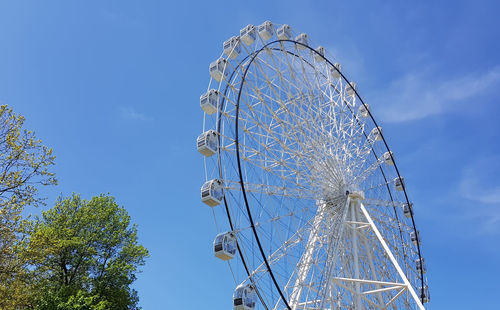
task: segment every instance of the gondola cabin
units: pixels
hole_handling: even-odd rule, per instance
[[[330,69],[330,74],[332,79],[337,79],[341,78],[341,64],[339,63],[335,63]]]
[[[218,150],[218,137],[217,132],[213,130],[209,130],[201,134],[197,139],[197,150],[203,155],[207,157],[211,156],[217,152]]]
[[[419,272],[426,273],[426,267],[424,258],[420,258],[415,261],[417,271]]]
[[[209,69],[211,77],[215,79],[218,82],[220,82],[227,77],[228,73],[226,69],[227,64],[227,60],[223,58],[220,58],[210,64]]]
[[[234,59],[241,53],[241,46],[240,39],[241,38],[234,36],[229,39],[223,43],[223,50],[224,52],[229,58]]]
[[[370,134],[370,135],[374,141],[381,141],[382,139],[382,129],[379,125],[378,127],[373,128]]]
[[[281,40],[288,40],[292,37],[292,33],[290,25],[284,24],[277,30],[277,37]]]
[[[204,183],[201,189],[201,198],[204,203],[211,207],[219,205],[222,201],[224,197],[223,186],[223,182],[217,179],[213,179]]]
[[[226,232],[217,235],[215,239],[213,244],[214,248],[214,255],[220,259],[226,261],[231,259],[235,256],[237,249],[236,238],[233,232]]]
[[[317,52],[313,53],[315,61],[319,62],[323,62],[325,59],[324,60],[325,52],[325,48],[322,46],[320,46],[315,49],[315,51]]]
[[[396,190],[401,191],[403,191],[405,187],[404,178],[400,176],[401,177],[396,177],[393,182],[394,182],[394,187],[395,185]]]
[[[356,86],[355,82],[350,82],[350,83],[346,85],[346,94],[351,97],[355,95]]]
[[[404,203],[403,206],[403,213],[407,218],[411,218],[413,214],[413,203]]]
[[[208,114],[211,115],[218,111],[218,107],[219,99],[220,95],[218,90],[213,89],[211,89],[204,94],[200,96],[200,105],[203,111]]]
[[[369,117],[369,105],[367,104],[361,104],[358,110],[358,115],[363,118],[365,118]]]
[[[306,33],[302,33],[296,37],[295,40],[297,42],[301,44],[297,44],[297,48],[300,49],[306,49],[308,45],[308,36]]]
[[[255,309],[256,303],[256,295],[254,287],[248,283],[247,285],[241,284],[236,289],[233,295],[233,300],[234,310],[251,310]]]
[[[418,288],[419,292],[419,296],[421,300],[423,300],[424,303],[426,303],[430,302],[430,297],[429,290],[427,285],[424,285],[424,288],[420,287]]]
[[[242,42],[248,46],[254,43],[254,42],[256,38],[257,30],[255,26],[250,24],[240,30],[240,38]]]
[[[265,41],[269,40],[273,35],[274,29],[273,24],[269,21],[265,21],[265,22],[258,26],[258,33],[261,38]]]
[[[421,243],[420,234],[419,236],[419,231],[417,230],[416,232],[414,231],[413,230],[410,234],[410,238],[413,244],[416,246]]]
[[[388,151],[386,152],[385,152],[383,156],[384,158],[384,162],[388,165],[394,165],[393,157],[394,157],[393,153],[392,151]]]

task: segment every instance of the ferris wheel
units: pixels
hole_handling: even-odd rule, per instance
[[[405,182],[397,167],[394,154],[389,148],[381,128],[375,120],[369,106],[361,99],[355,83],[348,79],[340,64],[332,60],[321,46],[314,48],[306,33],[294,34],[289,25],[277,25],[267,21],[258,26],[248,25],[237,35],[224,42],[222,55],[209,66],[210,80],[207,90],[200,98],[200,105],[204,113],[203,132],[197,139],[197,148],[204,158],[206,179],[201,188],[201,199],[213,211],[217,232],[213,246],[215,256],[228,263],[234,278],[233,307],[237,310],[267,309],[424,309],[424,304],[430,301],[420,237],[415,225],[413,206],[408,197]]]

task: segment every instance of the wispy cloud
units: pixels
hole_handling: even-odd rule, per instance
[[[500,186],[489,187],[485,184],[481,184],[478,179],[474,174],[469,172],[462,180],[459,187],[461,192],[464,197],[468,199],[477,201],[486,204],[498,204],[500,207]]]
[[[478,228],[478,234],[500,234],[500,187],[495,179],[484,177],[492,174],[496,175],[498,171],[493,171],[495,167],[491,168],[491,163],[498,162],[499,158],[485,158],[472,164],[464,169],[462,178],[458,185],[458,190],[462,198],[474,203],[467,208],[463,210],[464,216],[476,221],[480,224]]]
[[[119,109],[119,113],[122,118],[127,120],[142,121],[149,121],[153,119],[143,113],[136,110],[135,108],[131,107],[120,107]]]
[[[393,81],[388,88],[372,96],[375,102],[379,102],[380,108],[376,111],[385,122],[402,122],[422,119],[428,117],[451,111],[463,103],[483,93],[500,81],[500,67],[496,67],[488,71],[478,74],[473,74],[437,81],[433,78],[429,70],[420,72],[409,73],[402,77]]]

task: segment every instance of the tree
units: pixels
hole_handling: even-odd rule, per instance
[[[37,139],[34,132],[23,129],[24,117],[14,113],[12,109],[3,104],[0,108],[0,309],[17,309],[17,303],[25,299],[24,294],[23,279],[25,273],[17,251],[19,241],[23,239],[23,224],[22,211],[26,205],[36,206],[44,202],[37,194],[38,186],[53,185],[57,183],[54,174],[49,169],[54,163],[55,157],[52,153],[52,149],[42,145],[41,140]]]
[[[138,267],[143,265],[148,253],[147,249],[138,243],[137,228],[131,221],[125,209],[117,205],[113,197],[106,195],[97,196],[87,201],[74,193],[71,197],[60,198],[56,205],[34,221],[25,253],[33,275],[35,290],[40,293],[31,301],[35,309],[121,309],[137,309],[138,298],[136,291],[129,287],[136,278]]]

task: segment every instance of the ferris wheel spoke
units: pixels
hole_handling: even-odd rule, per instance
[[[287,140],[292,140],[292,145],[297,143],[297,146],[302,146],[299,137],[287,135],[284,131],[280,133],[277,129],[279,129],[276,125],[274,129],[267,126],[264,126],[260,120],[259,116],[254,113],[250,114],[245,111],[241,111],[243,116],[248,116],[249,118],[244,120],[249,121],[260,129],[265,132],[257,135],[263,138],[270,138],[279,143],[284,149],[284,151],[289,151],[298,152],[298,150],[294,150],[290,149],[290,145],[287,145]],[[249,128],[242,127],[244,132],[251,132]],[[285,124],[285,122],[281,120],[277,120],[282,124]],[[267,146],[266,149],[270,149],[267,143],[263,146]],[[279,127],[287,128],[283,126]]]
[[[303,88],[296,87],[297,84],[303,84],[299,82],[301,81],[297,81],[295,76],[292,75],[291,77],[293,80],[293,84],[292,81],[289,81],[284,78],[283,74],[278,75],[280,76],[281,82],[285,84],[286,85],[293,85],[298,92],[298,95],[295,97],[302,98],[310,98],[312,99],[307,102],[313,102],[312,98],[316,97],[312,94],[305,95],[303,92]],[[302,110],[302,112],[306,112],[306,115],[311,115],[314,113],[310,113],[310,111],[311,110],[307,111]],[[314,106],[311,104],[305,106],[309,109]],[[305,70],[302,60],[300,63],[303,70]],[[290,62],[287,62],[287,65],[290,66]],[[300,104],[297,108],[301,108]],[[314,120],[309,120],[312,121]]]
[[[298,199],[312,199],[313,195],[303,191],[305,189],[289,189],[283,186],[277,186],[262,184],[257,184],[245,183],[245,190],[249,193],[264,194],[270,196],[284,197]],[[228,187],[228,189],[237,191],[242,189],[241,188],[240,184],[234,184],[234,186]],[[306,187],[305,190],[309,191]]]
[[[275,161],[281,161],[280,157],[286,153],[289,157],[294,158],[292,157],[298,158],[302,157],[301,153],[296,150],[290,148],[290,145],[286,145],[275,133],[271,133],[274,135],[270,136],[265,134],[256,134],[249,137],[250,141],[258,145],[251,150],[261,155],[263,151],[267,154],[273,154],[272,146],[277,145],[283,146],[282,154],[274,153],[273,157]],[[244,151],[250,147],[247,145],[251,143],[243,144],[240,143],[240,146]],[[243,127],[243,131],[247,131],[250,129]],[[262,127],[260,128],[265,130],[267,129]],[[261,151],[258,149],[264,149]]]
[[[376,183],[372,185],[366,189],[365,193],[370,193],[372,191],[378,190],[382,188],[387,188],[390,183],[390,181],[385,180],[380,183]]]
[[[293,236],[287,240],[278,248],[272,254],[268,256],[268,260],[274,264],[278,263],[279,261],[291,248],[300,244],[300,242],[304,240],[303,234],[307,233],[308,229],[310,229],[312,224],[311,220],[297,230]],[[256,273],[260,272],[264,272],[266,267],[263,263],[256,268],[254,272]],[[297,259],[300,257],[294,257]]]
[[[303,105],[307,108],[307,110],[303,109],[301,104],[296,104],[299,102],[312,102],[313,101],[311,96],[305,95],[300,87],[296,86],[297,82],[295,79],[294,83],[290,83],[287,85],[293,85],[297,91],[299,93],[291,98],[289,94],[289,102],[295,105],[293,107],[295,112],[301,112],[299,113],[291,113],[288,108],[289,114],[295,117],[301,117],[298,115],[304,115],[308,117],[308,119],[301,118],[301,123],[305,125],[300,127],[299,129],[305,130],[309,131],[314,134],[314,130],[309,124],[315,120],[311,119],[311,115],[316,114],[311,111],[312,104]],[[282,84],[286,79],[280,73],[279,77],[282,81],[281,80]],[[288,93],[291,93],[290,89]],[[286,106],[283,107],[286,108]]]
[[[308,133],[310,121],[299,117],[300,116],[295,116],[296,120],[293,120],[295,124],[293,125],[288,121],[283,118],[279,117],[274,108],[270,107],[265,100],[260,99],[260,104],[267,109],[264,110],[262,109],[258,111],[254,109],[251,105],[247,105],[252,112],[253,116],[252,119],[257,122],[261,119],[255,114],[258,113],[263,116],[262,119],[270,119],[276,122],[277,126],[281,127],[283,130],[288,129],[286,132],[288,134],[283,138],[288,138],[294,140],[301,145],[301,139],[297,135],[292,134],[298,129],[304,136],[308,136]],[[284,103],[279,100],[279,104],[283,111],[288,112],[286,115],[293,115]],[[304,145],[301,146],[304,148]]]
[[[394,238],[392,240],[388,238],[384,239],[398,262],[400,262],[401,266],[405,268],[407,270],[409,266],[407,266],[408,264],[404,262],[406,262],[408,258],[408,254],[404,252],[401,252],[401,248],[396,245],[402,241],[397,239],[397,234],[393,234]],[[414,275],[406,271],[405,270],[405,275],[406,274],[408,278],[410,278]],[[387,256],[383,256],[379,258],[382,259],[387,260]],[[380,230],[384,230],[386,229],[383,225],[379,225],[382,229]]]
[[[280,83],[286,85],[293,85],[295,88],[295,89],[299,91],[299,94],[301,91],[302,90],[296,87],[295,87],[295,83],[293,84],[291,84],[289,80],[286,79],[283,74],[279,73],[278,76],[280,80]],[[324,90],[320,90],[320,95],[322,95],[326,97],[328,97]],[[278,85],[274,84],[273,85],[275,89],[279,89]],[[288,93],[291,93],[290,89],[289,88]],[[299,107],[300,109],[300,106]]]
[[[286,156],[288,157],[280,156],[278,154],[274,154],[274,156],[268,156],[273,153],[267,152],[263,153],[263,152],[246,144],[242,148],[240,145],[242,159],[246,161],[267,171],[282,177],[293,176],[299,176],[304,173],[297,169],[301,166],[297,165],[293,163],[300,159],[300,156],[294,154]],[[280,171],[284,173],[275,174]],[[264,155],[266,154],[270,154],[266,157]],[[286,171],[290,171],[289,172],[285,174]]]
[[[244,101],[250,112],[244,112],[251,115],[251,120],[257,123],[262,124],[261,119],[275,120],[278,125],[284,128],[288,127],[290,129],[294,129],[294,126],[297,126],[297,129],[303,127],[296,124],[292,124],[282,118],[280,118],[275,110],[267,104],[267,102],[261,98],[257,98],[258,100],[258,104],[266,109],[256,110],[253,104],[250,104]],[[286,106],[281,100],[276,102],[286,111]],[[245,91],[248,92],[248,88],[245,88]],[[303,120],[301,121],[304,123],[307,121]],[[256,116],[258,115],[262,115],[262,117]]]
[[[303,154],[297,151],[292,150],[287,147],[287,151],[285,149],[281,155],[277,154],[271,157],[267,156],[255,149],[251,149],[249,150],[258,156],[244,156],[245,160],[256,162],[256,161],[260,161],[265,163],[269,163],[275,167],[267,165],[263,168],[267,171],[273,170],[272,168],[276,167],[280,167],[281,169],[285,169],[295,172],[291,174],[298,176],[307,173],[307,170],[303,172],[291,167],[302,167],[301,171],[302,170],[308,167],[298,164],[303,160],[304,156]],[[269,150],[269,142],[261,148],[265,148],[265,153],[270,155]],[[249,146],[246,145],[242,148],[248,150]],[[281,144],[280,139],[276,139],[276,142]],[[282,156],[286,154],[288,155],[286,157]],[[260,141],[255,141],[258,143]],[[260,166],[262,167],[262,163]]]
[[[330,88],[338,97],[340,102],[341,103],[336,106],[340,107],[339,130],[343,130],[336,133],[344,137],[348,131],[347,131],[342,128],[347,122],[347,124],[351,123],[346,121],[351,117],[352,113],[352,109],[349,102],[346,98],[343,90],[344,88],[342,81],[339,81],[338,84],[329,84]]]
[[[359,172],[354,178],[354,181],[359,183],[363,183],[368,177],[378,169],[380,168],[380,167],[384,162],[384,156],[382,155],[375,161],[363,171]],[[364,162],[360,163],[363,164]]]
[[[375,207],[373,207],[373,204],[370,204],[370,201],[367,201],[366,207],[370,209],[377,216],[376,218],[378,221],[379,217],[381,222],[385,223],[392,222],[384,220],[384,218],[389,218],[390,215],[394,212],[394,208],[398,208],[404,204],[400,202],[393,202],[394,206],[390,206],[390,204],[385,205],[383,205],[389,209],[385,210]],[[398,230],[402,228],[406,230],[404,231],[410,232],[413,230],[412,227],[403,222],[399,222],[392,220],[394,223],[394,229],[398,229]],[[389,211],[391,207],[392,209],[393,210]],[[380,207],[380,204],[376,205]]]
[[[287,203],[281,201],[277,201],[277,208],[269,208],[269,206],[263,207],[265,206],[260,205],[258,197],[255,196],[255,193],[250,193],[250,195],[257,203],[260,207],[259,209],[265,212],[262,212],[253,219],[257,226],[261,227],[263,222],[262,216],[265,215],[264,219],[267,217],[276,217],[281,215],[279,214],[291,214],[290,218],[295,217],[301,213],[296,212],[301,209],[290,209]],[[283,223],[282,225],[280,221],[275,221],[272,223],[276,225],[281,224],[282,228],[277,226],[278,232],[280,228],[285,231],[289,231],[287,225]],[[308,211],[307,205],[302,207],[304,212]],[[272,240],[272,236],[270,236],[269,240],[276,243],[276,240]],[[283,241],[279,241],[277,244],[279,247]],[[284,240],[284,238],[280,238],[280,240]],[[273,209],[275,213],[272,214]],[[298,219],[301,220],[300,216]]]
[[[388,200],[384,200],[372,198],[365,198],[364,202],[366,206],[383,207],[391,207],[389,208],[397,207],[401,207],[406,203],[393,200],[392,201]]]
[[[308,211],[306,210],[309,208],[305,207],[300,210],[286,214],[280,215],[278,215],[274,217],[268,218],[270,219],[260,220],[257,224],[256,222],[256,227],[263,227],[267,224],[278,221],[282,221],[286,219],[288,217],[292,217],[304,211]],[[239,233],[244,232],[251,229],[251,226],[243,227],[245,226],[241,226],[236,230],[234,230],[234,232]],[[282,244],[287,246],[292,242],[291,240],[287,240]]]

